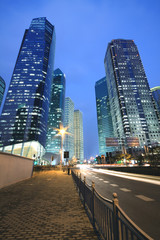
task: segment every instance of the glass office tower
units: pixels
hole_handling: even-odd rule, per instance
[[[55,129],[59,129],[61,124],[62,125],[63,125],[64,119],[64,111],[65,91],[65,75],[59,68],[54,71],[54,74],[52,86],[52,90],[50,102],[49,116],[48,123],[47,142],[46,148],[46,152],[48,152],[53,153],[58,155],[60,154],[61,144],[61,136],[56,134],[59,132]]]
[[[151,90],[154,100],[156,104],[156,107],[158,111],[159,116],[160,118],[160,86],[156,86],[158,87],[151,88]]]
[[[84,160],[84,153],[83,136],[83,121],[82,114],[79,110],[75,110],[74,113],[74,150],[75,158],[80,161],[80,162]]]
[[[65,151],[68,151],[69,153],[69,160],[71,160],[74,156],[74,104],[72,100],[70,100],[72,99],[68,97],[66,98],[65,99],[65,106],[64,123],[64,127],[67,127],[67,132],[70,133],[65,135],[64,143],[64,147]]]
[[[27,157],[38,157],[42,155],[46,142],[47,125],[50,97],[52,78],[54,63],[55,41],[55,27],[44,17],[32,19],[29,29],[25,31],[15,66],[8,91],[0,121],[0,146],[3,151]]]
[[[0,108],[2,103],[2,102],[5,90],[6,85],[5,82],[1,76],[0,77]]]
[[[127,148],[132,145],[129,139],[138,139],[140,148],[154,144],[156,142],[160,142],[160,127],[157,115],[154,106],[153,100],[147,79],[142,63],[137,47],[133,40],[128,40],[118,39],[116,40],[112,40],[108,45],[104,61],[105,67],[108,90],[110,103],[111,115],[113,124],[114,136],[118,138],[120,143]]]
[[[106,146],[106,138],[112,138],[114,137],[113,130],[111,114],[110,109],[108,93],[107,86],[106,77],[103,78],[96,82],[95,87],[96,102],[97,114],[98,131],[99,143],[99,155],[106,155],[106,152],[112,152],[116,149],[115,148]]]

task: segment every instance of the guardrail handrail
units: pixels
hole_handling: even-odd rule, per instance
[[[89,189],[90,188],[91,190],[92,185],[90,185],[87,183],[86,182],[86,187],[87,185]]]
[[[113,205],[113,201],[104,197],[95,189],[95,192],[100,198],[101,199],[109,203],[112,203]]]
[[[119,202],[116,193],[113,193],[114,200],[111,200],[104,197],[95,189],[95,185],[93,181],[92,180],[92,185],[89,185],[86,181],[86,177],[84,177],[84,181],[82,181],[80,173],[80,179],[77,172],[77,176],[72,170],[72,175],[74,180],[77,185],[77,189],[79,189],[79,195],[83,201],[84,206],[88,212],[91,218],[92,223],[93,225],[104,239],[109,240],[128,240],[132,239],[141,240],[154,240],[149,235],[145,233],[142,229],[135,224],[123,210],[119,205]],[[113,205],[111,206],[113,207],[109,207],[108,203]],[[98,213],[99,209],[102,216]],[[80,183],[83,182],[83,185]],[[86,190],[89,189],[90,191]]]
[[[152,238],[147,234],[139,227],[137,227],[139,226],[135,224],[128,216],[119,205],[116,205],[116,206],[118,210],[121,214],[127,221],[131,223],[132,226],[139,231],[139,233],[143,236],[147,238],[145,239],[152,240],[154,239]]]

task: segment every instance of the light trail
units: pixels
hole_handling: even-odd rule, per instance
[[[160,185],[160,181],[160,177],[155,177],[158,178],[159,178],[159,180],[156,180],[152,178],[154,177],[148,178],[151,176],[147,176],[141,175],[141,177],[138,173],[137,175],[135,174],[126,173],[122,172],[117,172],[110,170],[94,169],[92,167],[92,171],[99,173],[100,173],[106,174],[114,176],[128,179],[138,181],[144,182],[157,185]]]

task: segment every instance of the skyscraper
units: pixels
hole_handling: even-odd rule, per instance
[[[114,135],[113,132],[112,120],[111,115],[109,102],[108,91],[107,86],[106,77],[103,78],[96,82],[95,87],[96,100],[97,114],[98,131],[99,145],[99,155],[106,155],[106,152],[113,152],[115,149],[112,147],[107,147],[106,144],[106,138],[113,138]]]
[[[155,101],[159,116],[160,116],[160,86],[156,86],[158,87],[151,88],[151,90],[154,100]]]
[[[2,103],[2,102],[5,90],[5,85],[6,87],[5,82],[1,76],[0,77],[0,108]]]
[[[65,151],[68,151],[69,153],[69,159],[72,159],[74,155],[74,104],[72,100],[68,97],[66,98],[65,99],[65,108],[64,123],[64,127],[68,127],[67,130],[67,132],[70,134],[65,135],[64,146]]]
[[[65,91],[65,75],[59,68],[54,71],[54,74],[52,86],[52,90],[50,102],[49,115],[48,126],[47,139],[46,152],[48,152],[53,153],[58,155],[60,154],[61,144],[61,136],[56,134],[58,133],[56,129],[56,128],[59,129],[61,124],[63,125],[64,119],[64,111]]]
[[[113,124],[114,136],[118,138],[120,143],[128,149],[132,144],[137,137],[139,142],[140,148],[151,145],[155,142],[160,142],[160,126],[156,112],[154,106],[151,93],[145,72],[142,63],[137,47],[133,40],[128,40],[119,39],[115,40],[112,40],[108,45],[104,61],[105,67],[108,90],[110,104],[111,114]]]
[[[22,42],[14,69],[2,114],[0,121],[0,148],[4,151],[28,157],[41,156],[45,146],[46,140],[47,126],[49,106],[53,70],[54,64],[55,40],[55,27],[44,17],[32,19],[29,29],[25,30],[24,36]]]
[[[79,110],[75,110],[74,113],[74,150],[75,158],[80,161],[83,161],[84,159],[84,154],[83,137],[83,123],[82,114]]]

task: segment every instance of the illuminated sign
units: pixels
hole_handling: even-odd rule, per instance
[[[139,138],[135,137],[127,137],[126,140],[126,144],[127,142],[128,147],[132,147],[139,146]]]
[[[119,138],[106,138],[106,146],[116,146],[114,147],[119,146],[118,139]]]

